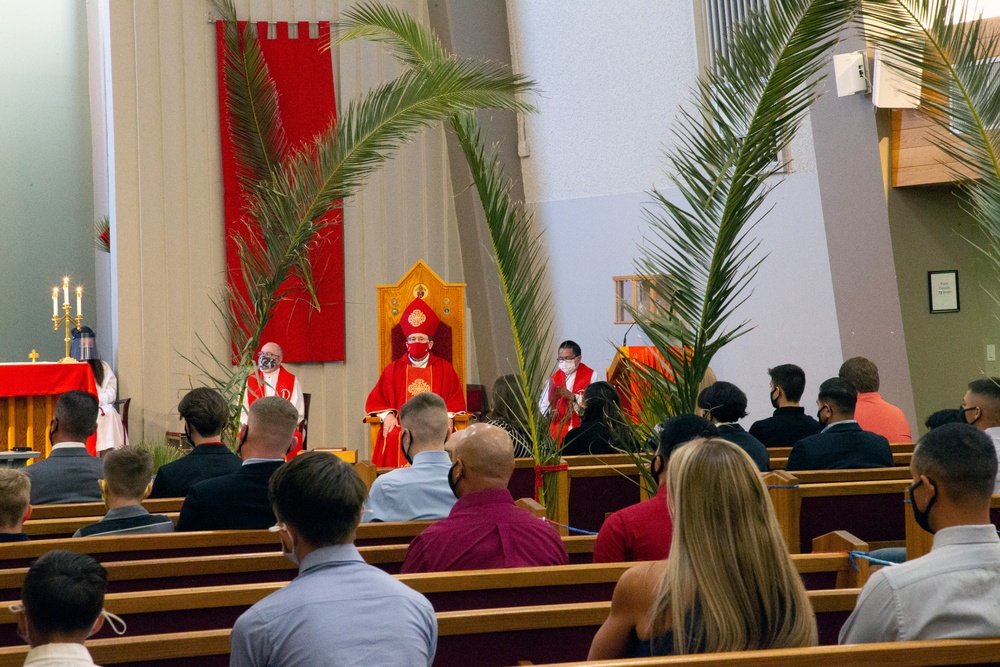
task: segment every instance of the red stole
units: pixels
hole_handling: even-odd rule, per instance
[[[557,398],[555,389],[566,385],[566,374],[560,369],[553,374],[548,388],[552,419],[550,429],[552,436],[557,442],[561,442],[569,429],[578,427],[580,423],[580,417],[573,408],[569,399]],[[576,371],[573,386],[570,391],[575,394],[581,394],[591,382],[593,375],[593,370],[581,362]]]
[[[292,397],[294,388],[295,376],[282,367],[279,370],[275,390],[275,395],[290,401]],[[258,398],[265,396],[265,382],[262,374],[259,370],[248,377],[247,384],[248,399],[246,404],[250,405]]]

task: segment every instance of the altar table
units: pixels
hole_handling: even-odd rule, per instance
[[[16,447],[27,447],[35,451],[42,452],[43,458],[49,454],[48,429],[56,402],[62,393],[72,390],[83,390],[97,397],[97,389],[92,370],[87,363],[41,363],[0,364],[0,439],[0,449],[10,450]],[[94,455],[96,449],[96,434],[87,441],[88,450]]]

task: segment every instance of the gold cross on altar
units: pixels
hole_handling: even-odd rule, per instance
[[[40,356],[34,348],[28,356],[31,360],[32,364],[33,362],[34,364],[39,357]]]

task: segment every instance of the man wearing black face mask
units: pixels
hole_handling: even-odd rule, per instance
[[[1000,378],[994,377],[976,380],[970,383],[959,410],[960,420],[973,425],[990,437],[1000,457]],[[1000,475],[994,484],[994,493],[1000,493]]]
[[[96,432],[98,415],[98,401],[94,396],[86,392],[74,390],[64,393],[57,402],[49,429],[49,436],[52,447],[50,456],[26,468],[25,472],[31,479],[30,501],[34,505],[57,503],[91,502],[101,500],[101,492],[98,482],[103,476],[103,464],[101,460],[91,455],[84,444],[90,436]]]
[[[160,468],[156,474],[150,498],[185,497],[190,487],[201,481],[239,471],[242,461],[221,441],[221,434],[229,422],[229,407],[223,398],[216,390],[204,386],[188,392],[179,403],[178,411],[183,422],[185,435],[194,448],[189,454]]]
[[[892,453],[887,439],[882,436],[862,430],[853,417],[858,393],[847,380],[836,377],[827,380],[820,385],[817,401],[817,418],[824,428],[820,433],[800,440],[793,447],[786,466],[786,471],[889,467],[893,465]]]
[[[748,432],[767,447],[789,447],[802,438],[819,433],[822,428],[814,418],[805,414],[804,408],[799,405],[805,386],[806,379],[803,369],[792,364],[783,364],[767,370],[770,377],[770,398],[774,411],[773,416],[753,423]]]
[[[935,535],[931,553],[903,564],[884,568],[872,574],[859,596],[856,608],[841,630],[840,640],[842,644],[957,638],[1000,637],[1000,539],[990,520],[990,502],[997,470],[997,456],[990,438],[967,424],[946,424],[927,433],[916,446],[910,467],[913,483],[910,488],[911,506],[919,525]]]
[[[362,522],[432,520],[446,517],[457,500],[447,483],[452,461],[443,446],[448,435],[448,414],[444,399],[430,392],[425,392],[407,401],[400,410],[399,419],[401,430],[401,451],[411,466],[393,470],[379,476],[371,486]]]

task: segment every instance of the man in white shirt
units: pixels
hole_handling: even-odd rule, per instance
[[[886,567],[873,574],[858,597],[856,608],[841,630],[840,644],[920,640],[999,637],[1000,628],[1000,539],[990,520],[990,503],[998,465],[996,451],[987,435],[967,425],[951,423],[934,429],[926,434],[917,445],[910,466],[913,483],[908,490],[916,522],[925,530],[934,534],[933,548],[929,554],[902,564]]]
[[[960,411],[962,419],[967,423],[986,433],[991,439],[1000,458],[1000,378],[996,377],[978,379],[969,383],[967,392],[963,398]],[[995,480],[993,493],[1000,493],[1000,476]]]
[[[434,393],[424,392],[407,401],[398,412],[401,429],[401,451],[411,466],[395,469],[379,476],[372,485],[365,507],[362,522],[389,521],[433,520],[447,517],[457,499],[447,481],[452,462],[444,446],[449,431],[447,407],[443,399]]]
[[[47,458],[27,467],[25,471],[31,479],[31,505],[100,501],[102,496],[98,480],[103,478],[103,462],[88,452],[85,443],[97,430],[98,402],[94,396],[84,391],[73,390],[63,394],[57,402],[50,425],[49,436],[52,445],[51,452]]]

